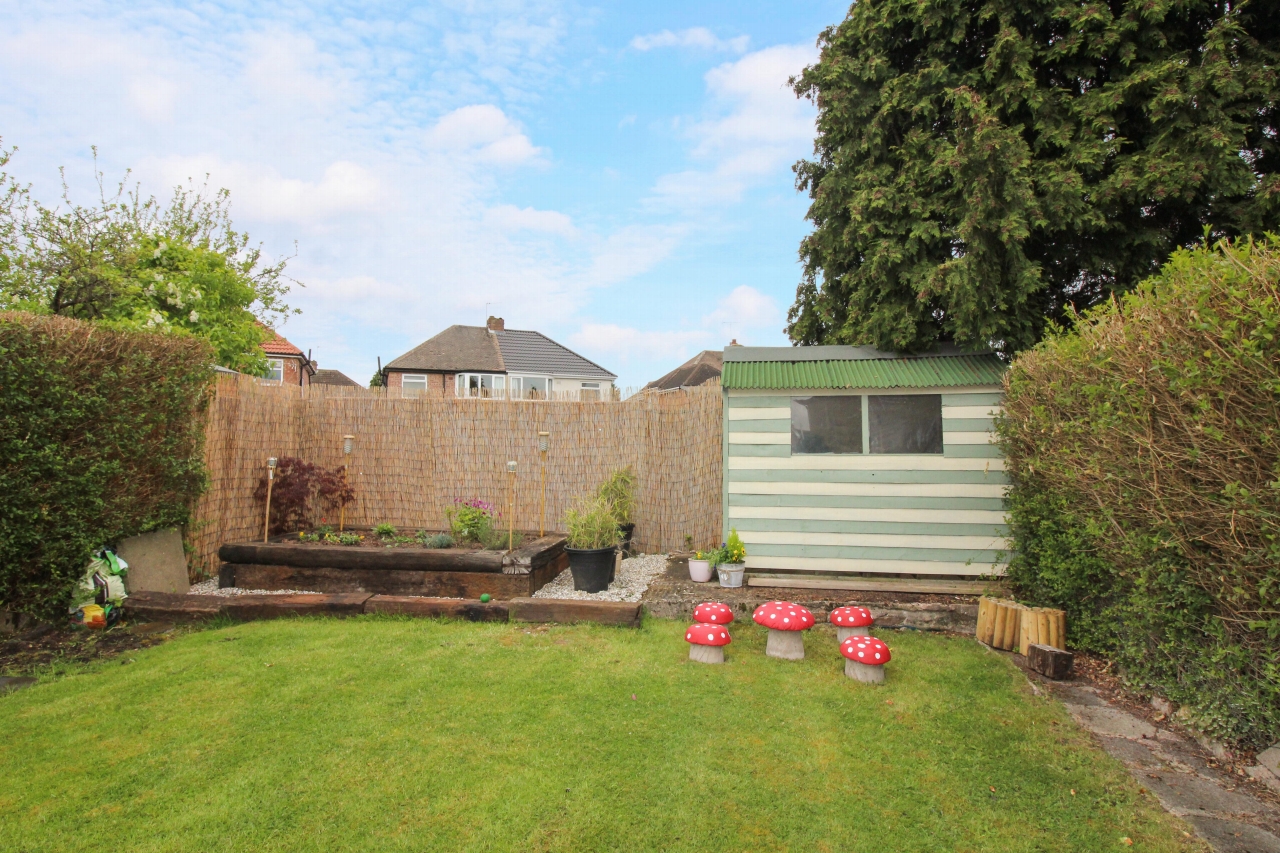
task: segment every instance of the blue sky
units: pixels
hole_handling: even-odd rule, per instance
[[[784,345],[785,314],[799,280],[796,247],[805,232],[806,199],[794,191],[791,163],[812,151],[813,109],[786,89],[786,78],[814,60],[818,32],[844,17],[842,2],[579,3],[556,0],[341,4],[251,2],[168,4],[63,1],[6,4],[0,13],[0,138],[19,149],[10,170],[47,202],[57,198],[60,165],[79,201],[93,198],[92,145],[109,182],[130,168],[145,190],[167,198],[170,187],[191,178],[231,189],[234,219],[274,256],[293,255],[288,271],[302,283],[289,300],[303,311],[280,330],[322,364],[366,382],[380,356],[384,363],[453,323],[482,324],[487,312],[505,317],[508,327],[541,330],[619,374],[622,386],[636,386],[663,374],[702,348],[720,348],[732,337],[755,345]]]

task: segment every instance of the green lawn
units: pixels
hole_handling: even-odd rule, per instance
[[[582,626],[545,628],[364,617],[261,622],[193,632],[160,646],[48,681],[0,698],[0,849],[30,851],[504,850],[645,851],[1016,851],[1199,850],[1118,765],[1090,744],[1056,704],[1034,697],[1015,668],[972,641],[902,632],[886,635],[894,655],[887,685],[875,688],[845,679],[833,632],[817,628],[807,636],[808,659],[797,664],[764,657],[764,630],[737,623],[725,666],[689,663],[681,623],[650,619],[642,630]]]

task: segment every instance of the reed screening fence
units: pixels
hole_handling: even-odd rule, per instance
[[[719,386],[710,385],[601,402],[461,399],[431,395],[400,396],[395,390],[267,385],[244,377],[222,377],[210,407],[206,448],[210,486],[198,503],[189,536],[195,570],[216,573],[219,545],[262,535],[263,506],[252,497],[269,457],[295,456],[326,467],[348,466],[348,477],[358,496],[345,515],[348,526],[366,527],[385,522],[407,530],[446,528],[446,511],[458,500],[478,498],[494,503],[507,520],[510,482],[507,461],[516,461],[513,521],[517,530],[539,530],[542,458],[538,450],[538,431],[550,432],[545,468],[545,528],[556,531],[566,508],[595,489],[612,469],[630,464],[638,476],[635,546],[650,553],[682,548],[688,536],[700,547],[719,540],[721,532],[722,399]],[[343,456],[343,435],[355,435],[351,456]]]

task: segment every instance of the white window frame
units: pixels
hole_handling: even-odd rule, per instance
[[[455,396],[462,398],[500,398],[506,396],[507,375],[501,373],[455,373]],[[482,387],[487,379],[489,385],[488,394],[484,393],[486,389]],[[476,381],[477,388],[471,388],[472,380]]]
[[[603,384],[599,382],[580,382],[579,400],[595,402],[603,400],[601,384]]]
[[[406,391],[421,392],[425,393],[429,387],[429,378],[427,374],[406,374],[401,374],[401,386],[402,392]]]
[[[546,386],[546,399],[551,399],[554,389],[554,382],[553,377],[546,375],[532,374],[510,375],[510,380],[513,392],[512,399],[529,399],[526,395],[529,380],[545,380]]]
[[[268,358],[267,362],[268,368],[263,381],[283,383],[284,377],[284,358]]]

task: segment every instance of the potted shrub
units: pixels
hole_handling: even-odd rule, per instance
[[[599,497],[584,501],[565,513],[564,520],[567,536],[566,547],[575,590],[596,593],[607,589],[614,569],[616,549],[621,537],[611,506]]]
[[[609,477],[598,489],[597,496],[609,506],[622,535],[622,550],[630,553],[635,526],[633,519],[635,504],[634,495],[637,482],[633,470],[628,466],[612,472]]]
[[[736,588],[742,586],[745,572],[746,549],[735,529],[731,529],[730,534],[724,545],[720,550],[717,569],[722,587]]]

